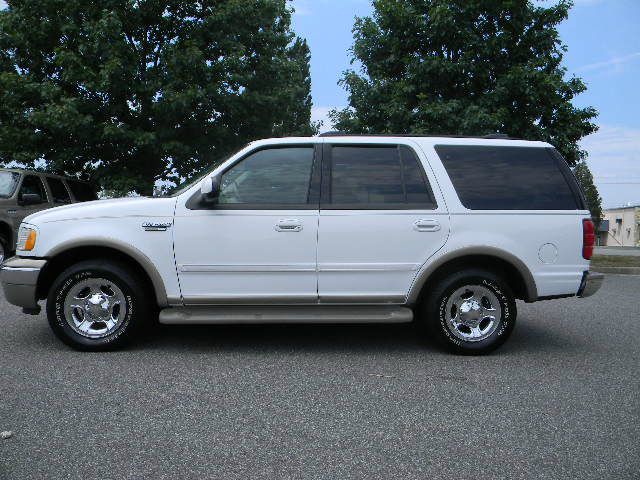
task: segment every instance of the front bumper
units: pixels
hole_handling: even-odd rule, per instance
[[[40,308],[38,304],[36,292],[38,278],[42,269],[46,264],[47,260],[13,257],[3,263],[0,273],[0,278],[6,299],[10,303],[22,307],[27,313],[38,313]]]
[[[597,292],[602,285],[604,279],[604,275],[600,273],[585,271],[582,279],[580,287],[578,291],[577,296],[583,298],[591,296]]]

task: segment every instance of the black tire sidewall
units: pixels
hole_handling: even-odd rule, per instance
[[[427,301],[427,320],[430,325],[430,329],[446,347],[457,353],[470,354],[481,354],[490,352],[502,345],[513,331],[517,315],[516,305],[514,296],[509,288],[499,276],[487,271],[477,270],[469,270],[467,271],[457,272],[445,278]],[[482,340],[473,342],[465,341],[457,337],[452,333],[447,325],[447,318],[446,305],[451,295],[458,289],[466,285],[478,285],[486,288],[495,294],[500,304],[502,311],[501,319],[497,328],[490,336]]]
[[[89,262],[80,263],[64,271],[56,280],[50,290],[47,302],[47,315],[50,325],[54,332],[64,343],[80,350],[109,350],[118,348],[129,342],[139,329],[147,311],[144,293],[140,287],[140,283],[133,273],[123,265],[105,262]],[[126,315],[115,331],[104,337],[93,339],[85,337],[75,332],[66,320],[64,312],[64,305],[65,297],[74,285],[87,278],[103,278],[112,282],[120,288],[125,297],[126,303]]]

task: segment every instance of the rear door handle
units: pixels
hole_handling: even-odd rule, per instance
[[[284,219],[279,221],[275,226],[275,230],[279,232],[298,232],[302,231],[303,227],[301,221],[297,219]]]
[[[421,219],[414,222],[414,230],[421,232],[435,232],[440,230],[441,226],[437,220],[429,219]]]

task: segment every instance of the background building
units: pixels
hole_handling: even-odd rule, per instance
[[[608,232],[600,232],[600,245],[613,246],[640,246],[640,205],[629,206],[603,210],[603,221],[601,225],[601,231],[608,227]]]

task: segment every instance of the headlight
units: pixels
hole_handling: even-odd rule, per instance
[[[37,235],[36,230],[26,226],[21,225],[19,229],[16,247],[16,251],[31,251],[35,246]]]

